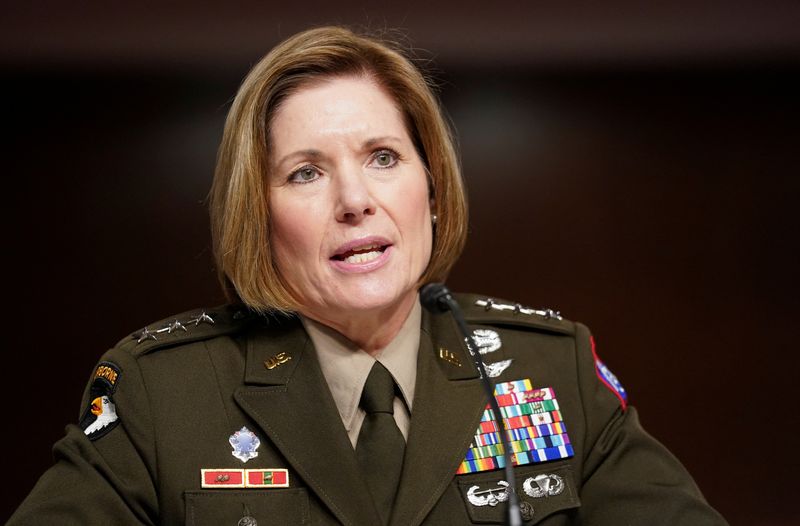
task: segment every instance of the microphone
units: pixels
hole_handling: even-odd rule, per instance
[[[448,288],[443,283],[430,283],[423,286],[420,290],[420,300],[422,305],[429,311],[436,314],[444,313],[451,310],[451,304],[454,300]],[[459,308],[456,302],[456,308]]]
[[[463,337],[467,343],[467,348],[473,359],[474,364],[481,378],[483,387],[489,398],[490,406],[498,423],[498,428],[504,453],[505,473],[506,480],[509,484],[508,495],[508,518],[507,525],[512,526],[522,526],[522,521],[516,489],[515,478],[505,424],[494,394],[494,387],[489,379],[477,344],[468,328],[460,308],[447,287],[441,283],[430,283],[423,286],[420,290],[420,302],[430,313],[439,314],[449,311],[455,320]]]

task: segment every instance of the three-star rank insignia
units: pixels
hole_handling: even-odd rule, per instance
[[[116,364],[109,362],[100,362],[93,375],[89,391],[89,402],[80,421],[80,426],[90,440],[95,440],[105,435],[118,425],[119,419],[113,399],[113,395],[122,373],[120,368]]]
[[[573,457],[574,453],[554,390],[550,387],[533,388],[530,379],[498,383],[495,388],[495,394],[507,433],[509,444],[512,450],[511,459],[515,466]],[[502,429],[489,405],[487,405],[470,447],[456,474],[466,474],[503,468],[505,464],[500,433]]]

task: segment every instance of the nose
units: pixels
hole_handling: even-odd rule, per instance
[[[368,176],[358,169],[352,169],[340,173],[337,178],[337,194],[336,219],[340,222],[354,224],[359,224],[365,217],[376,214],[376,203],[374,199]]]

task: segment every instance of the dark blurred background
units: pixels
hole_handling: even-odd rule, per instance
[[[176,312],[223,302],[212,267],[205,202],[226,111],[242,77],[273,44],[299,30],[324,23],[400,29],[430,66],[459,137],[472,211],[469,244],[449,283],[453,287],[555,308],[592,326],[602,357],[624,383],[647,428],[686,464],[709,500],[733,525],[790,525],[799,520],[794,477],[799,429],[796,405],[798,290],[798,121],[800,117],[800,3],[794,1],[498,2],[406,2],[379,8],[372,2],[239,3],[236,7],[152,2],[139,7],[45,2],[5,3],[0,21],[0,74],[4,128],[5,223],[9,237],[3,260],[9,295],[4,315],[5,480],[0,519],[5,520],[51,462],[50,446],[77,417],[83,386],[99,354],[129,332]]]

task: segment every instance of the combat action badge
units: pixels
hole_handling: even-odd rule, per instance
[[[122,372],[118,366],[110,362],[101,362],[95,370],[89,392],[89,404],[82,417],[79,425],[90,440],[95,440],[105,435],[118,425],[119,421],[112,395],[113,395]]]

